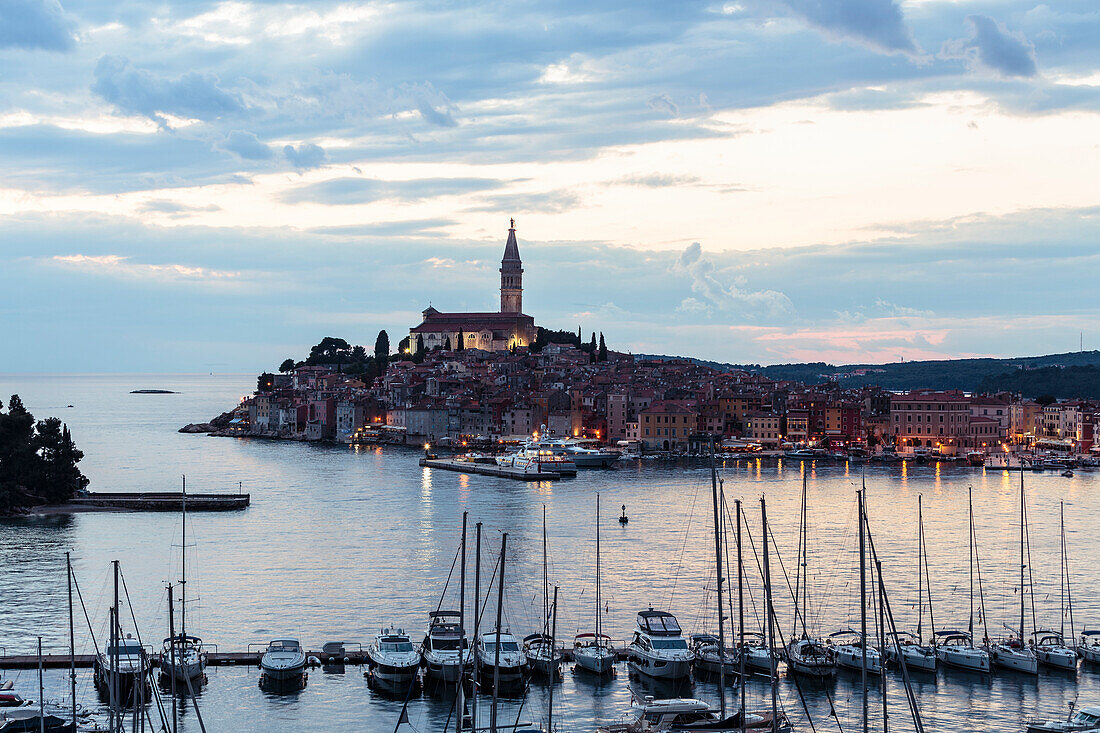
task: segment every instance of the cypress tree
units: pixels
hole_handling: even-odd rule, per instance
[[[603,333],[601,332],[599,336],[598,355],[598,362],[606,362],[608,357],[608,353]]]

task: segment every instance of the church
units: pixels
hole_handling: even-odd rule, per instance
[[[516,237],[515,222],[512,218],[500,270],[500,312],[443,313],[430,306],[423,312],[423,322],[409,331],[410,350],[416,350],[418,338],[422,340],[424,350],[430,350],[436,347],[447,348],[448,342],[452,348],[457,348],[461,339],[464,348],[497,351],[529,345],[537,335],[533,317],[522,313],[522,278],[523,270]]]

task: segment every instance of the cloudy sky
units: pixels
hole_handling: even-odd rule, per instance
[[[451,311],[496,309],[499,261],[510,216],[515,216],[525,265],[525,310],[546,326],[604,332],[611,348],[758,363],[812,360],[839,362],[1050,353],[1100,346],[1100,8],[1094,0],[980,2],[972,0],[678,0],[307,2],[268,0],[0,0],[0,372],[254,371],[300,354],[326,334],[370,345],[380,327],[399,338],[428,303]]]

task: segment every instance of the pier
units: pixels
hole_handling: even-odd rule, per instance
[[[184,495],[180,492],[105,493],[96,492],[74,497],[69,503],[76,507],[90,507],[136,511],[183,511]],[[219,494],[187,493],[186,498],[186,507],[188,511],[227,511],[247,508],[250,503],[250,494]]]
[[[505,467],[489,464],[477,463],[450,458],[420,458],[419,466],[467,473],[508,478],[527,481],[556,480],[562,476],[556,472],[529,472],[519,468]]]

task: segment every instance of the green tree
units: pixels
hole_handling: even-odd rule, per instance
[[[292,371],[295,367],[295,362],[292,358],[288,358],[281,363],[279,367],[279,372],[286,373]]]
[[[9,401],[9,412],[0,412],[0,513],[8,513],[21,507],[37,504],[57,504],[71,499],[74,493],[87,487],[88,482],[77,466],[83,455],[74,445],[67,427],[57,417],[36,422],[16,394]]]
[[[391,351],[389,337],[387,331],[383,329],[377,335],[374,347],[374,356],[379,374],[385,374],[388,368],[388,363]]]
[[[258,393],[269,392],[273,390],[274,386],[274,374],[267,372],[265,372],[257,377],[257,385],[256,390]]]
[[[602,331],[599,336],[598,353],[598,362],[606,362],[608,358],[608,352]]]
[[[350,360],[351,345],[345,339],[334,337],[325,337],[318,344],[311,348],[310,354],[307,360],[307,365],[336,363],[338,365]]]
[[[451,341],[449,336],[448,336],[445,341],[443,349],[447,351],[452,351],[452,346]]]
[[[465,348],[464,343],[465,337],[464,333],[461,329],[458,333],[456,350],[460,351]]]

